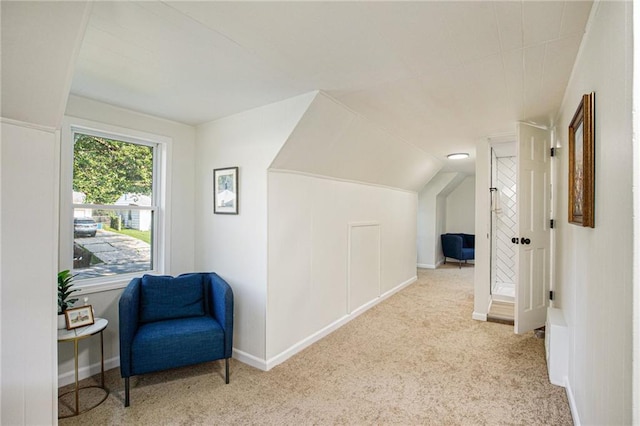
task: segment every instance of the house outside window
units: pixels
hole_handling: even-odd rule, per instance
[[[61,209],[60,219],[61,223],[60,270],[70,269],[75,276],[76,286],[99,289],[108,283],[118,283],[115,287],[124,286],[131,278],[147,273],[163,273],[163,252],[159,247],[164,238],[162,224],[164,215],[161,190],[164,176],[163,158],[166,154],[166,142],[153,140],[153,136],[141,138],[124,134],[73,126],[71,126],[66,145],[73,155],[64,162],[64,141],[62,168],[71,169],[61,175],[69,181],[61,184],[61,202],[69,207]]]

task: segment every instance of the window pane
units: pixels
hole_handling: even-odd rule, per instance
[[[76,133],[74,143],[73,188],[74,204],[131,204],[122,199],[145,196],[149,201],[148,205],[152,204],[153,160],[154,147]]]
[[[153,210],[142,210],[90,209],[74,208],[74,217],[73,273],[78,275],[75,279],[80,279],[100,277],[126,273],[148,271],[153,269],[152,255],[153,215]]]

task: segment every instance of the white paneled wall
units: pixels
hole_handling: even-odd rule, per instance
[[[349,224],[349,239],[348,243],[349,247],[348,271],[348,298],[349,314],[355,311],[360,307],[373,300],[381,294],[380,285],[380,253],[381,249],[380,242],[380,223],[366,223],[353,223]]]
[[[55,406],[55,319],[56,311],[55,292],[57,265],[57,169],[56,162],[57,140],[56,132],[20,123],[4,122],[0,123],[1,197],[2,211],[0,249],[2,254],[0,313],[2,348],[0,359],[0,380],[2,392],[0,403],[0,425],[27,425],[52,424],[56,421]]]
[[[638,403],[639,395],[632,395],[633,300],[639,300],[633,293],[633,262],[638,253],[633,253],[633,196],[632,186],[633,164],[632,104],[631,100],[633,44],[632,33],[632,2],[595,2],[589,25],[565,95],[566,101],[557,120],[556,145],[560,147],[556,212],[558,216],[556,233],[557,297],[553,307],[560,308],[567,323],[569,344],[567,392],[576,424],[636,425],[639,419],[632,419],[632,406]],[[567,128],[583,95],[595,90],[595,188],[595,228],[585,228],[568,223],[566,213],[568,209],[568,151]]]
[[[269,171],[268,240],[267,369],[275,365],[352,318],[376,301],[416,279],[416,229],[417,193],[407,191],[283,172]]]

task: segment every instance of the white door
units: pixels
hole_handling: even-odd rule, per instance
[[[518,279],[516,286],[515,311],[515,332],[519,334],[544,326],[546,317],[546,310],[549,298],[550,268],[550,212],[551,206],[550,193],[550,132],[522,123],[518,127],[518,165],[517,182],[518,196],[517,201],[518,235],[514,236],[518,245],[516,266]]]

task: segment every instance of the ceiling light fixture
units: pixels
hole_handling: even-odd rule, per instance
[[[467,153],[453,153],[448,155],[447,154],[447,158],[453,160],[457,160],[464,159],[469,157],[469,154]]]

